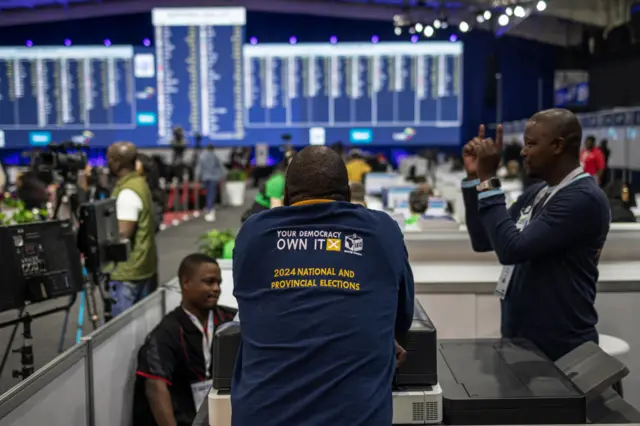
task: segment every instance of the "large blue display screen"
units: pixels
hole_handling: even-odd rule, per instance
[[[106,47],[101,45],[84,47],[0,48],[0,147],[17,147],[45,145],[53,141],[73,140],[94,145],[107,145],[116,140],[130,140],[147,144],[155,144],[157,131],[156,124],[155,63],[152,50],[143,48],[135,49],[131,46]]]
[[[240,144],[244,142],[242,54],[246,13],[244,8],[189,8],[185,9],[153,9],[152,16],[156,38],[158,105],[158,143],[169,144],[172,135],[171,128],[180,125],[189,135],[199,133],[207,139],[227,145]]]
[[[352,143],[377,144],[405,143],[446,145],[459,143],[459,130],[461,122],[461,61],[462,45],[457,43],[345,43],[347,44],[244,45],[244,74],[246,139],[252,142],[277,142],[282,133],[291,133],[294,141],[317,143],[330,143],[339,140]]]
[[[183,127],[188,135],[202,134],[204,142],[222,146],[253,145],[261,142],[279,146],[282,134],[291,134],[293,144],[329,144],[339,140],[345,143],[379,145],[455,145],[459,143],[462,105],[462,43],[437,42],[244,44],[245,8],[216,8],[154,9],[152,15],[155,32],[155,49],[118,46],[0,48],[0,147],[16,148],[45,145],[53,141],[73,140],[95,146],[106,146],[117,140],[129,140],[143,147],[166,146],[171,142],[173,126]]]

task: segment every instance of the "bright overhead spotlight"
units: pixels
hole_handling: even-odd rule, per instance
[[[505,14],[508,16],[512,16],[513,15],[513,11],[511,7],[507,7],[505,10]]]
[[[514,9],[514,15],[519,18],[524,18],[526,14],[526,13],[525,9],[521,6],[516,6]]]
[[[541,12],[547,9],[547,5],[546,1],[542,0],[541,0],[537,2],[536,9]]]
[[[395,35],[400,36],[402,33],[402,28],[400,27],[395,27],[394,30]]]
[[[442,27],[442,23],[439,19],[435,19],[433,23],[433,27],[436,29],[440,29]]]
[[[491,11],[488,10],[483,13],[483,16],[485,20],[490,20],[492,16],[492,15]]]
[[[459,25],[459,30],[463,33],[469,32],[470,28],[469,24],[464,21],[461,21]]]
[[[423,31],[424,27],[422,23],[416,23],[415,25],[415,29],[418,33]]]
[[[480,24],[484,23],[485,21],[485,19],[483,15],[480,14],[476,16],[476,21]]]
[[[501,26],[507,26],[509,23],[509,18],[508,16],[503,14],[504,15],[500,15],[498,19],[498,24]]]
[[[434,28],[431,26],[426,26],[423,33],[425,37],[429,38],[433,36],[435,32]]]
[[[447,29],[449,26],[449,24],[447,20],[442,20],[441,25],[442,29]]]

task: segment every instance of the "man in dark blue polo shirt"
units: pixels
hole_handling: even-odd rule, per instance
[[[232,426],[390,426],[392,419],[392,381],[396,365],[397,347],[393,337],[407,333],[413,318],[414,285],[402,234],[396,222],[386,213],[373,211],[351,203],[347,171],[341,157],[329,148],[315,146],[304,149],[294,157],[287,170],[284,207],[275,208],[252,216],[244,223],[236,240],[233,259],[234,293],[239,305],[242,339],[231,387]]]
[[[594,305],[598,275],[598,260],[609,230],[610,216],[608,201],[596,182],[580,168],[579,156],[582,131],[577,117],[566,109],[552,109],[536,113],[526,125],[522,153],[526,173],[543,181],[528,188],[510,208],[506,210],[504,193],[496,176],[501,155],[502,127],[498,126],[495,143],[484,136],[484,126],[480,128],[479,136],[464,147],[463,154],[467,178],[462,184],[466,211],[467,228],[475,251],[494,251],[503,267],[496,289],[502,308],[501,332],[504,338],[522,337],[532,341],[553,361],[587,341],[599,341],[595,326],[598,319]]]

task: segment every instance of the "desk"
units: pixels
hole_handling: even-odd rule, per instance
[[[603,426],[617,426],[620,424],[633,424],[637,425],[640,419],[636,417],[638,413],[616,394],[612,390],[608,390],[601,396],[587,403],[587,416],[593,423],[597,423]],[[208,411],[208,398],[206,398],[197,413],[192,426],[210,426]],[[527,425],[530,426],[553,426],[551,425]],[[585,425],[561,425],[564,426],[587,426]],[[604,423],[606,422],[616,422],[614,423]]]

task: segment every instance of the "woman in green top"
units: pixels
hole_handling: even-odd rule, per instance
[[[288,151],[285,155],[285,159],[278,165],[275,171],[260,188],[258,193],[251,208],[245,212],[242,218],[242,222],[252,215],[271,208],[282,206],[283,204],[285,181],[285,173],[289,163],[295,154],[295,151]]]

